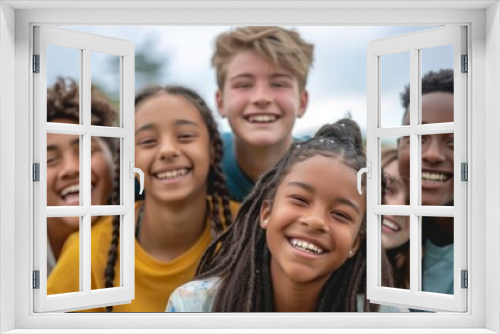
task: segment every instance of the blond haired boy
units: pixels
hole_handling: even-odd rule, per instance
[[[308,93],[306,87],[308,73],[313,61],[313,45],[304,41],[297,32],[278,27],[251,26],[238,28],[218,36],[212,64],[216,71],[218,87],[216,95],[217,108],[221,116],[228,119],[232,132],[223,134],[224,148],[223,168],[228,182],[228,189],[232,200],[241,202],[251,190],[256,180],[282,157],[293,140],[292,131],[296,118],[302,117],[305,112],[308,100]]]

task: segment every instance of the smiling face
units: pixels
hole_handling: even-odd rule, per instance
[[[280,144],[289,144],[292,139],[291,134],[295,119],[304,113],[307,103],[307,91],[299,92],[298,79],[288,70],[279,66],[275,67],[270,64],[261,56],[252,50],[239,52],[228,65],[222,92],[218,91],[216,97],[219,112],[223,117],[227,117],[230,125],[237,138],[248,145],[259,147]]]
[[[409,240],[410,233],[409,226],[409,217],[405,216],[389,216],[383,216],[382,225],[382,236],[381,234],[382,246],[386,249],[392,249],[400,246]],[[388,177],[388,183],[386,189],[385,204],[390,205],[406,205],[406,190],[403,182],[399,174],[398,161],[394,160],[384,168],[384,172]]]
[[[79,161],[79,136],[75,135],[51,134],[47,134],[47,206],[71,206],[80,205]],[[111,153],[107,145],[99,138],[93,137],[91,143],[91,205],[106,205],[110,195],[112,186],[112,164]],[[59,219],[72,226],[74,230],[78,229],[79,223],[78,217],[65,217]],[[78,123],[65,119],[56,119],[52,122],[74,124]],[[99,217],[94,215],[92,221],[95,222]]]
[[[266,201],[261,210],[261,226],[266,230],[266,239],[271,255],[271,270],[273,281],[290,280],[299,283],[311,283],[324,284],[330,275],[348,260],[350,249],[355,253],[358,247],[357,237],[365,212],[365,198],[356,191],[356,171],[335,158],[316,155],[294,165],[279,185],[271,208]]]
[[[210,166],[210,142],[208,130],[200,113],[195,106],[182,96],[171,95],[164,93],[160,93],[146,99],[137,106],[135,118],[136,139],[135,160],[136,167],[140,168],[145,174],[144,187],[147,197],[166,202],[173,201],[184,201],[195,195],[206,196],[207,178]]]
[[[453,204],[454,192],[454,133],[442,134],[422,136],[422,205],[449,205]],[[422,123],[426,124],[448,122],[453,122],[453,94],[441,92],[426,93],[422,97]],[[408,139],[401,139],[399,146],[399,168],[401,177],[405,181],[407,189],[409,189],[410,159],[410,147]],[[404,122],[405,126],[409,124],[409,114],[408,112]]]

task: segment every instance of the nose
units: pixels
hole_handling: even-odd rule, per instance
[[[323,216],[317,213],[312,212],[312,213],[306,216],[302,217],[300,221],[301,225],[309,227],[311,230],[321,232],[326,232],[327,230],[327,226],[325,222],[325,220]]]
[[[179,150],[177,145],[174,139],[172,138],[167,138],[162,141],[158,154],[160,160],[171,159],[176,157],[179,156]]]
[[[445,157],[443,153],[441,145],[438,139],[431,135],[429,136],[423,136],[422,147],[422,160],[430,164],[437,164],[445,161]]]
[[[258,107],[261,108],[265,108],[269,106],[272,102],[272,96],[267,85],[263,84],[257,84],[253,96],[252,102]]]
[[[80,176],[79,175],[79,157],[78,155],[76,156],[67,156],[64,158],[64,162],[60,173],[61,178],[68,179],[76,177]]]

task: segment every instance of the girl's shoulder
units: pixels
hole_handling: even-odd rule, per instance
[[[177,288],[171,295],[167,305],[166,312],[210,312],[212,308],[213,302],[216,294],[219,281],[219,277],[212,277],[201,280],[193,280]]]

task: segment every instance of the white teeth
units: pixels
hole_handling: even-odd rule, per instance
[[[384,219],[382,222],[382,225],[386,226],[392,230],[396,231],[400,231],[400,227],[396,224],[388,220]]]
[[[170,179],[185,175],[187,174],[188,170],[189,169],[184,168],[182,169],[169,171],[157,174],[157,178],[162,179]]]
[[[252,122],[272,122],[276,120],[277,118],[276,116],[272,115],[253,115],[249,117],[249,121]]]
[[[295,248],[306,251],[310,253],[316,254],[319,255],[323,253],[325,249],[323,249],[318,246],[296,238],[292,238],[289,242]]]
[[[422,172],[422,178],[424,181],[443,182],[447,180],[448,178],[445,174],[441,173],[434,173],[426,172]]]
[[[79,184],[75,184],[65,188],[60,192],[60,196],[63,197],[71,193],[79,193]]]

